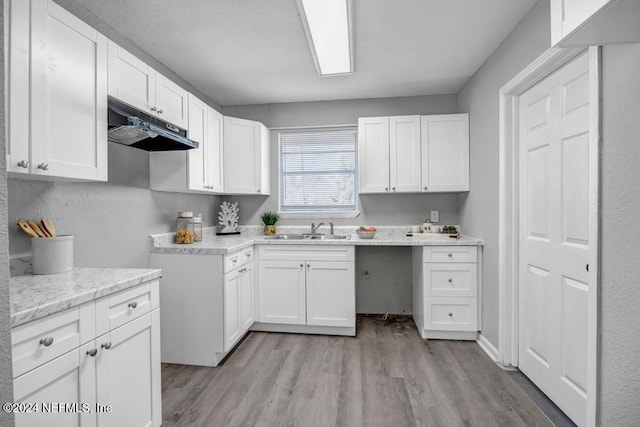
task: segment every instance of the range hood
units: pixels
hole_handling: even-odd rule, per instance
[[[199,143],[187,138],[187,131],[139,110],[109,96],[108,101],[108,140],[113,142],[148,151],[171,151],[198,148]]]

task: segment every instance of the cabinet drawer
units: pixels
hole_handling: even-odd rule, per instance
[[[425,287],[425,296],[435,296],[472,297],[477,297],[477,264],[473,263],[424,263]]]
[[[305,245],[260,245],[259,250],[260,260],[280,260],[284,261],[295,260],[318,261],[355,261],[355,255],[354,246],[334,246],[318,244],[307,244]]]
[[[147,313],[157,305],[158,295],[158,282],[154,281],[112,295],[96,301],[96,334],[99,335],[107,332],[141,316]]]
[[[472,263],[477,262],[477,247],[473,246],[433,246],[429,247],[424,247],[423,258],[423,262],[445,262],[449,263],[458,262],[470,262]]]
[[[12,330],[12,348],[13,376],[17,377],[79,346],[83,342],[93,338],[94,328],[94,307],[92,303],[78,307],[34,321],[18,327]]]
[[[253,260],[253,249],[249,248],[244,250],[230,254],[224,256],[224,274],[239,267]]]
[[[477,298],[449,297],[427,297],[425,300],[425,329],[448,331],[477,331]]]

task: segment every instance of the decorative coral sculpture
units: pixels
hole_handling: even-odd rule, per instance
[[[218,216],[219,221],[219,225],[224,226],[221,232],[224,233],[229,233],[236,232],[238,227],[239,215],[238,203],[231,204],[225,201],[220,206],[221,211]]]

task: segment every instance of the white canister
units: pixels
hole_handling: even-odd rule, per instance
[[[73,246],[73,235],[62,235],[57,237],[47,238],[31,238],[32,254],[32,262],[33,274],[41,275],[42,274],[52,274],[66,272],[73,269],[73,259],[74,255]]]
[[[441,229],[441,227],[440,225],[432,224],[431,227],[431,232],[434,233],[440,233]]]

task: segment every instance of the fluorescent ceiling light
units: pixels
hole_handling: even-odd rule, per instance
[[[320,75],[331,75],[353,73],[353,33],[351,0],[298,0],[304,28],[317,70]]]

